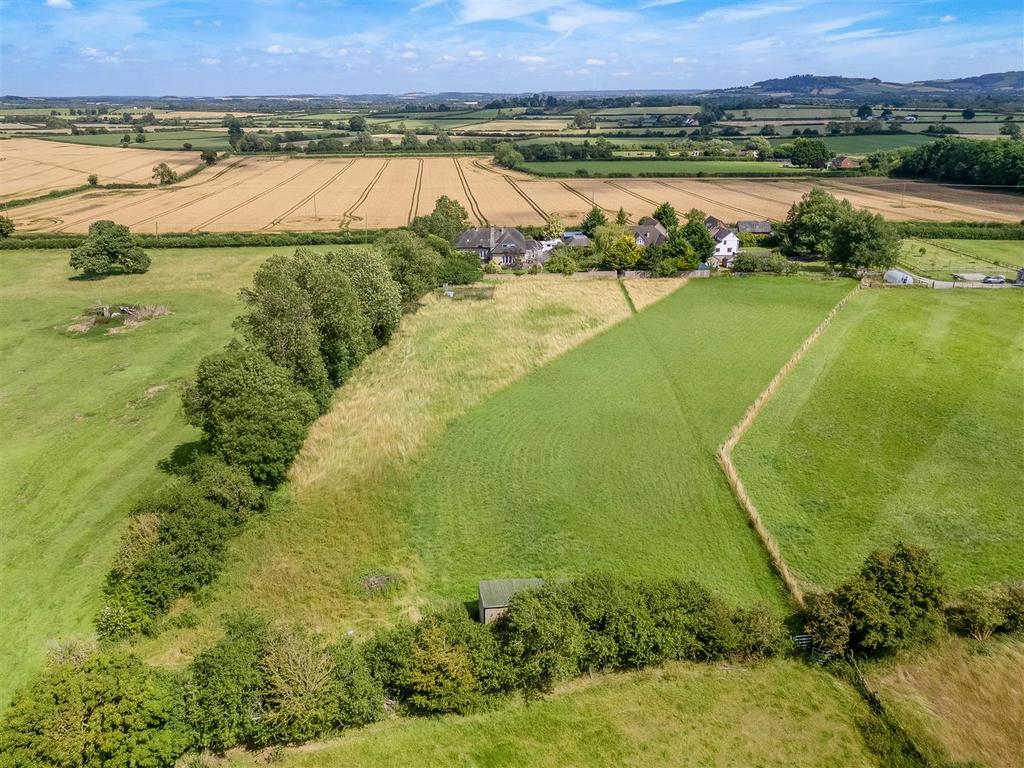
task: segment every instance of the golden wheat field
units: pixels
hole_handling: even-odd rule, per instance
[[[233,156],[181,183],[163,188],[139,190],[95,190],[20,207],[11,211],[19,231],[84,232],[92,221],[109,218],[138,232],[237,231],[298,231],[395,227],[431,210],[437,197],[446,195],[460,201],[475,224],[538,225],[549,215],[557,215],[569,224],[580,220],[593,204],[614,215],[621,207],[633,222],[651,213],[657,204],[667,200],[681,212],[696,208],[729,222],[745,219],[783,219],[790,205],[812,188],[812,182],[798,179],[574,179],[543,179],[496,167],[484,158],[427,157],[281,158]],[[119,149],[26,140],[5,142],[0,171],[4,196],[35,194],[84,182],[85,171],[99,173],[101,181],[146,181],[158,160],[180,169],[189,165],[192,154]],[[1024,213],[1019,197],[1005,193],[971,190],[970,196],[941,185],[916,182],[881,185],[878,179],[850,179],[814,181],[856,205],[895,220],[930,220],[1019,221]]]
[[[190,152],[156,152],[142,149],[104,147],[26,139],[11,139],[0,142],[0,201],[42,195],[54,190],[79,186],[85,184],[89,175],[96,174],[100,184],[117,183],[147,183],[152,181],[152,168],[163,161],[177,172],[182,172],[198,164],[198,154]]]

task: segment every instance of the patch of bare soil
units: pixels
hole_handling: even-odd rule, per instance
[[[96,328],[106,328],[106,335],[126,332],[150,320],[170,314],[165,306],[109,305],[102,305],[91,308],[75,318],[70,325],[66,327],[66,331],[77,334],[86,333]],[[167,385],[160,385],[151,395],[147,389],[147,397],[151,397]]]

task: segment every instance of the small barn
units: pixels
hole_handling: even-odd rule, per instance
[[[480,581],[478,587],[478,603],[479,619],[481,623],[488,624],[494,621],[506,612],[513,595],[522,590],[543,586],[544,580],[535,578],[519,578],[517,579],[501,579]]]

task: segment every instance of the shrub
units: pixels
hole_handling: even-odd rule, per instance
[[[406,230],[395,230],[383,235],[377,242],[387,261],[393,278],[401,288],[403,303],[413,303],[438,285],[441,262],[439,254],[418,236]]]
[[[777,274],[789,274],[795,270],[795,266],[781,254],[776,252],[768,253],[745,252],[741,251],[734,259],[731,265],[731,269],[736,272],[765,272]]]
[[[87,182],[89,186],[94,187],[98,186],[99,180],[97,174],[90,174],[87,178]]]
[[[964,592],[958,604],[952,607],[953,622],[957,630],[979,640],[986,640],[995,632],[1007,624],[1008,619],[1006,593],[1001,589],[994,587],[973,587]]]
[[[136,245],[127,227],[108,220],[101,220],[90,225],[87,238],[82,244],[72,250],[69,263],[73,269],[80,270],[87,275],[100,275],[118,272],[133,274],[146,272],[150,265],[150,259],[143,249]]]
[[[469,219],[467,211],[458,201],[443,195],[436,200],[434,209],[429,215],[415,217],[408,227],[417,235],[424,238],[430,235],[438,236],[446,243],[450,243],[463,231],[469,227]]]
[[[236,344],[222,352],[209,355],[200,362],[195,378],[183,391],[183,405],[189,423],[202,429],[211,451],[229,464],[244,469],[258,483],[275,486],[283,477],[291,461],[303,442],[308,426],[317,415],[317,407],[309,393],[294,384],[286,370],[276,365],[261,353],[243,349]]]
[[[579,271],[580,266],[577,260],[563,248],[557,248],[544,266],[545,271],[555,273],[560,273],[567,276]]]
[[[189,466],[187,474],[200,494],[233,514],[237,522],[243,522],[250,512],[264,512],[268,499],[266,491],[255,484],[249,474],[243,469],[227,465],[223,460],[214,456],[204,455],[199,457]]]
[[[442,258],[439,277],[441,282],[456,285],[466,285],[474,283],[482,279],[483,271],[479,257],[474,252],[463,252],[453,251],[451,254]]]
[[[236,615],[226,621],[226,638],[198,655],[190,662],[185,690],[185,707],[186,717],[194,732],[197,746],[222,754],[229,748],[238,745],[251,746],[266,742],[262,699],[266,684],[261,664],[269,639],[269,631],[264,621],[245,615]]]
[[[136,517],[152,516],[156,520],[155,533],[148,546],[143,548],[133,558],[119,558],[117,566],[109,573],[105,590],[105,603],[97,621],[98,633],[105,639],[119,639],[140,632],[151,632],[156,618],[167,611],[174,599],[186,593],[194,592],[211,582],[222,566],[222,554],[234,531],[235,517],[231,512],[207,500],[196,486],[183,481],[173,481],[135,506],[132,513]]]
[[[176,760],[190,745],[191,735],[183,720],[179,687],[173,675],[145,666],[135,656],[96,653],[79,662],[49,663],[39,675],[17,692],[0,726],[0,766],[54,766],[59,768],[133,766],[156,768],[173,766]]]
[[[735,653],[744,659],[761,659],[780,655],[791,647],[791,638],[784,624],[762,605],[749,609],[741,609],[735,613],[734,620],[738,635],[738,640]]]
[[[4,215],[0,215],[0,239],[7,238],[13,234],[15,230],[15,225],[13,221],[10,217]]]

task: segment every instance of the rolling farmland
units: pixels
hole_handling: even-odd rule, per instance
[[[593,203],[614,214],[621,206],[634,222],[665,200],[680,210],[698,208],[727,221],[760,218],[781,220],[790,206],[817,183],[854,204],[895,220],[928,220],[1020,221],[1024,208],[1020,197],[1009,193],[971,190],[967,192],[935,184],[874,179],[653,179],[542,179],[495,167],[482,158],[428,157],[281,158],[263,157],[233,157],[181,183],[164,188],[139,190],[96,190],[24,206],[11,212],[20,232],[84,232],[96,219],[111,219],[137,232],[234,231],[303,231],[404,226],[415,216],[429,212],[438,196],[447,195],[459,201],[477,224],[516,225],[540,224],[551,213],[570,223],[581,219]],[[46,187],[25,159],[21,174],[4,173],[4,194],[21,196],[83,183],[86,171],[119,180],[147,181],[153,164],[166,158],[180,169],[189,165],[193,155],[76,146],[24,141],[29,144],[43,144],[43,156],[55,148],[77,158],[78,168],[50,165]],[[97,156],[108,164],[81,159]]]
[[[96,174],[100,183],[147,183],[152,181],[152,168],[163,161],[177,172],[184,172],[198,163],[198,154],[190,152],[155,152],[136,149],[117,149],[25,139],[5,140],[0,147],[0,201],[42,195],[55,190],[85,185],[90,174]]]

